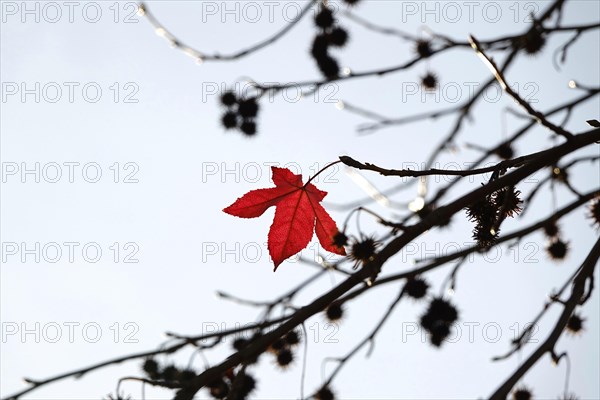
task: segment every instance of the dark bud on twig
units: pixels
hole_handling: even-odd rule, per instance
[[[600,121],[596,120],[587,120],[586,123],[593,127],[600,128]]]

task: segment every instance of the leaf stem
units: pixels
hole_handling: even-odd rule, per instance
[[[336,164],[341,162],[341,160],[337,160],[326,165],[313,176],[308,179],[308,181],[304,184],[304,188],[305,187],[314,179],[320,174],[327,169]]]

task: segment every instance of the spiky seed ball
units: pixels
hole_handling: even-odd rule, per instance
[[[319,12],[315,17],[315,24],[319,27],[323,29],[325,29],[329,28],[333,25],[334,21],[333,12],[332,10],[326,7],[322,7]]]
[[[509,160],[507,159],[512,159],[513,155],[514,157],[514,152],[510,144],[508,143],[504,143],[498,147],[495,152],[496,155],[502,159]]]
[[[439,320],[434,316],[428,312],[426,312],[426,313],[422,315],[420,319],[420,323],[423,328],[429,332],[430,332],[434,329],[436,325],[441,324],[440,320]]]
[[[513,400],[530,400],[532,399],[532,395],[531,393],[528,389],[524,388],[520,388],[513,391],[512,396]]]
[[[316,59],[318,66],[320,70],[326,78],[330,79],[334,79],[338,77],[340,72],[340,68],[338,62],[332,57],[327,54]]]
[[[317,400],[334,400],[335,398],[334,393],[326,386],[319,389],[313,397]]]
[[[223,115],[222,120],[222,125],[227,129],[231,129],[237,127],[238,123],[238,117],[236,113],[232,111],[228,111]]]
[[[568,250],[568,243],[564,242],[560,238],[556,238],[556,239],[552,241],[546,249],[552,259],[557,260],[561,260],[565,258],[567,254]]]
[[[499,228],[494,229],[493,224],[483,224],[479,223],[474,227],[472,238],[477,242],[478,246],[482,248],[486,248],[491,246],[496,243],[500,232]]]
[[[519,196],[521,192],[513,187],[511,188],[504,188],[494,193],[493,200],[498,210],[504,210],[502,218],[512,217],[516,214],[518,214],[522,211],[522,207],[520,206],[523,202]]]
[[[256,125],[254,121],[244,120],[242,123],[240,128],[243,133],[248,136],[254,136],[256,133]]]
[[[374,255],[378,247],[379,243],[372,238],[368,237],[360,241],[353,242],[350,253],[350,258],[351,258],[357,261],[367,261],[371,259]]]
[[[333,46],[342,47],[347,43],[348,39],[348,33],[343,28],[339,27],[336,27],[331,30],[331,32],[327,35],[327,39],[329,43]]]
[[[150,358],[145,360],[142,366],[143,371],[148,375],[150,379],[158,379],[159,377],[159,365],[154,359]]]
[[[590,205],[589,210],[589,216],[593,221],[593,223],[599,227],[600,227],[600,198],[595,199]]]
[[[567,323],[566,327],[567,331],[573,334],[580,334],[583,329],[583,324],[585,320],[577,314],[572,314],[567,322]]]
[[[256,382],[255,378],[251,375],[247,373],[246,372],[242,378],[243,380],[241,385],[239,395],[240,393],[241,398],[246,398],[256,387]]]
[[[458,318],[458,313],[455,307],[450,303],[446,300],[438,297],[433,299],[429,305],[428,314],[432,315],[436,319],[450,324],[455,322]]]
[[[328,320],[333,322],[336,321],[340,320],[343,316],[343,309],[340,303],[333,303],[326,309],[325,313]]]
[[[327,57],[327,54],[329,45],[329,41],[327,35],[323,34],[319,34],[314,38],[312,46],[311,51],[312,56],[316,59]]]
[[[255,118],[258,113],[259,107],[256,98],[252,97],[239,101],[238,113],[244,118]]]
[[[161,376],[163,380],[167,381],[171,381],[176,380],[179,374],[179,372],[178,368],[173,365],[169,365],[164,368],[161,372]]]
[[[294,357],[292,351],[288,348],[284,348],[277,353],[277,364],[281,367],[285,367],[289,366],[292,362]]]
[[[425,58],[429,57],[432,53],[432,51],[430,41],[424,40],[418,40],[416,43],[416,51],[421,57]]]
[[[555,220],[551,220],[544,224],[543,228],[544,232],[547,237],[552,238],[556,237],[559,233],[559,228]]]
[[[285,342],[289,345],[292,346],[296,345],[300,343],[300,336],[298,332],[299,331],[294,330],[287,333],[284,338]]]
[[[458,313],[455,307],[447,301],[442,298],[434,298],[431,302],[425,314],[420,318],[421,326],[431,334],[430,339],[432,344],[437,347],[440,347],[445,338],[450,334],[450,327],[458,318]]]
[[[235,93],[231,91],[224,92],[221,96],[220,100],[222,104],[228,107],[230,107],[234,105],[237,101],[237,99]]]
[[[438,82],[436,75],[430,72],[429,72],[424,76],[422,77],[421,82],[422,86],[427,90],[434,90],[437,88]]]
[[[423,298],[426,294],[429,287],[428,283],[424,280],[418,277],[414,277],[407,280],[404,288],[406,293],[411,297],[417,299]]]
[[[348,244],[348,238],[346,234],[340,231],[338,231],[333,237],[333,243],[336,247],[341,248],[342,248]]]
[[[493,225],[496,219],[497,209],[496,205],[493,203],[489,197],[485,197],[477,201],[468,206],[466,209],[467,216],[470,221],[475,222],[485,223],[487,225]]]
[[[545,44],[546,40],[544,35],[539,28],[533,27],[521,39],[521,47],[530,55],[534,55],[541,51]]]

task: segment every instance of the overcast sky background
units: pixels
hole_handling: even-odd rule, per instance
[[[309,17],[276,44],[236,62],[207,62],[200,65],[154,34],[148,21],[134,14],[135,2],[75,3],[71,17],[66,3],[2,2],[1,55],[2,262],[0,307],[2,324],[1,397],[23,388],[22,376],[39,379],[125,354],[157,348],[166,330],[191,335],[254,321],[260,311],[216,298],[217,289],[255,300],[271,300],[317,271],[300,262],[286,262],[273,274],[265,242],[274,211],[252,220],[236,219],[220,211],[248,190],[271,186],[269,164],[286,165],[306,177],[343,154],[391,168],[421,167],[432,149],[450,129],[453,117],[393,127],[365,136],[356,134],[356,127],[369,119],[335,109],[340,100],[396,118],[466,102],[470,87],[489,78],[489,71],[468,47],[446,52],[399,74],[333,84],[300,101],[293,90],[261,102],[257,137],[250,139],[221,128],[217,91],[249,77],[260,82],[287,82],[322,78],[308,52],[316,30]],[[506,246],[466,262],[459,274],[457,290],[451,299],[460,309],[460,337],[436,350],[414,329],[427,304],[403,301],[379,335],[372,356],[365,360],[363,351],[343,369],[332,386],[341,398],[477,398],[489,395],[537,345],[531,344],[521,354],[494,364],[490,359],[507,351],[513,338],[540,310],[548,293],[561,285],[585,257],[598,235],[581,209],[565,218],[561,226],[573,249],[562,264],[549,260],[545,252],[546,239],[540,234],[530,235],[509,251]],[[203,51],[229,53],[274,34],[305,2],[174,2],[148,2],[154,15],[184,42]],[[424,26],[464,42],[471,33],[481,40],[524,31],[528,9],[543,10],[550,2],[476,2],[471,16],[465,3],[428,2],[368,1],[354,11],[365,19],[427,37]],[[539,110],[545,110],[581,95],[567,86],[571,78],[593,87],[599,84],[599,31],[584,33],[559,71],[551,63],[554,51],[571,36],[555,34],[539,57],[520,56],[507,75]],[[305,394],[317,389],[323,379],[321,359],[342,356],[369,332],[398,293],[399,284],[380,288],[351,303],[340,327],[329,327],[321,314],[308,321],[309,340]],[[490,90],[488,100],[479,103],[457,141],[458,152],[441,156],[439,168],[462,165],[480,156],[465,143],[492,145],[520,128],[525,121],[501,112],[506,107],[516,108],[513,101]],[[581,399],[600,399],[598,290],[582,311],[587,326],[582,336],[561,338],[557,350],[568,350],[572,366],[570,387]],[[339,22],[350,31],[351,43],[334,56],[355,72],[396,65],[414,57],[413,44],[367,31],[344,17]],[[139,360],[93,372],[79,380],[68,379],[33,392],[27,399],[98,399],[113,391],[120,376],[140,374]],[[469,222],[455,216],[451,231],[430,231],[385,265],[385,274],[409,270],[413,259],[452,251],[471,242]],[[282,373],[267,355],[253,371],[259,382],[255,398],[299,398],[302,360]],[[348,213],[331,207],[366,197],[364,191],[339,167],[317,180],[339,225]],[[564,390],[565,364],[554,367],[546,356],[521,381],[540,398],[557,398]],[[598,1],[568,1],[563,24],[598,22],[600,12]],[[523,219],[506,221],[503,232],[510,232],[548,215],[553,208],[546,188]],[[567,127],[576,133],[589,129],[584,120],[598,118],[599,103],[597,97],[575,110]],[[429,69],[439,75],[443,91],[438,99],[408,92]],[[572,172],[572,184],[583,192],[597,187],[600,180],[596,165],[587,164]],[[516,145],[517,156],[553,145],[546,130],[537,128]],[[344,278],[333,274],[324,276],[296,300],[302,306]],[[485,182],[487,177],[467,179],[446,197],[447,202]],[[542,342],[561,309],[553,307],[532,339]],[[436,293],[453,266],[449,265],[426,276]],[[379,189],[394,187],[399,180],[364,174]],[[205,356],[214,365],[231,352],[229,344]],[[546,175],[544,171],[516,187],[525,193]],[[372,209],[389,217],[407,212],[369,203]],[[366,234],[382,232],[369,218],[361,217],[361,226]],[[141,398],[141,384],[130,382],[121,387],[135,398]],[[147,387],[146,398],[168,398],[171,392]],[[415,187],[392,198],[403,203],[416,197]],[[559,207],[574,198],[562,188],[556,196]],[[190,360],[188,353],[172,359],[182,367]],[[34,173],[23,175],[23,168],[34,169],[39,162],[39,183]],[[196,356],[193,366],[202,370],[202,359]],[[301,255],[314,258],[314,250],[306,249]],[[577,154],[598,154],[592,147]],[[25,15],[23,4],[37,12]],[[22,89],[34,90],[22,98]]]

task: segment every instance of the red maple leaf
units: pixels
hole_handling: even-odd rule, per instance
[[[275,265],[274,270],[286,259],[296,254],[306,247],[312,238],[314,229],[321,245],[326,250],[341,255],[345,255],[345,250],[333,244],[333,237],[339,231],[334,221],[320,203],[328,192],[320,190],[311,183],[303,184],[301,175],[294,174],[288,169],[284,168],[272,167],[272,178],[276,187],[252,190],[236,200],[233,204],[223,210],[225,213],[242,218],[253,218],[261,216],[269,207],[276,206],[275,216],[268,235],[268,245],[269,253]]]

